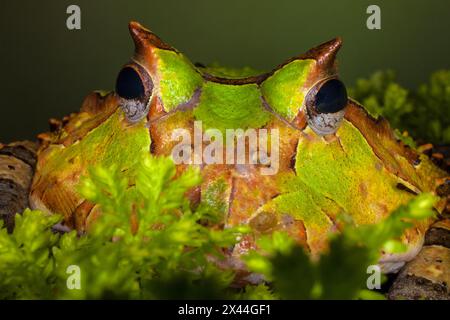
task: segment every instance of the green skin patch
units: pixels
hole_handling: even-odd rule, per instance
[[[308,59],[306,60],[296,60],[289,63],[282,68],[278,70],[270,77],[263,82],[261,86],[262,93],[269,104],[273,109],[275,111],[287,120],[292,120],[297,114],[299,109],[302,105],[305,96],[304,87],[308,76],[315,62],[316,61]]]
[[[303,222],[307,235],[307,243],[311,253],[315,254],[324,249],[326,241],[324,235],[333,230],[334,224],[333,219],[338,215],[344,213],[344,210],[340,207],[332,200],[325,197],[303,183],[296,176],[291,176],[284,182],[286,187],[290,190],[285,193],[266,203],[261,209],[261,211],[275,213],[280,221],[281,215],[287,214],[291,216],[295,219]]]
[[[51,182],[46,188],[63,202],[78,198],[77,188],[79,177],[87,175],[89,166],[99,166],[107,168],[115,166],[120,170],[125,171],[129,169],[133,166],[137,159],[141,159],[143,153],[149,153],[151,141],[145,119],[132,126],[128,124],[123,115],[122,111],[118,110],[107,119],[107,120],[91,131],[82,139],[67,147],[60,145],[51,145],[40,157],[36,170],[38,175],[44,177]],[[71,205],[67,204],[59,209],[57,213],[62,213],[67,216],[72,213],[67,211]]]
[[[200,104],[194,110],[195,118],[204,122],[206,128],[216,128],[220,130],[239,128],[245,129],[250,128],[259,128],[263,126],[270,120],[271,116],[262,106],[261,97],[263,96],[276,113],[289,120],[293,119],[302,105],[305,94],[303,89],[308,75],[315,62],[311,60],[296,60],[289,63],[277,71],[262,83],[260,88],[257,84],[233,85],[204,81],[199,72],[182,54],[171,51],[157,49],[156,54],[160,60],[158,66],[160,93],[164,109],[168,112],[180,105],[188,102],[192,97],[197,89],[201,90]],[[209,68],[203,68],[204,72],[229,79],[235,79],[255,75],[256,71],[250,68],[232,69],[216,66]]]
[[[182,54],[171,51],[156,49],[156,54],[159,59],[158,67],[160,94],[164,109],[168,112],[180,105],[189,101],[193,95],[196,89],[200,87],[203,81],[201,76],[189,60],[185,58]]]
[[[399,178],[386,171],[381,162],[374,154],[370,146],[358,130],[349,122],[345,120],[335,135],[339,138],[331,142],[327,142],[313,133],[309,128],[304,131],[310,136],[299,141],[297,150],[295,166],[296,174],[280,174],[279,182],[282,194],[265,204],[260,211],[272,212],[278,215],[287,214],[303,222],[308,235],[307,240],[312,253],[316,253],[324,248],[324,239],[323,235],[335,229],[336,218],[341,214],[349,214],[357,225],[373,223],[381,220],[400,204],[405,203],[414,196],[396,188]]]
[[[206,189],[202,195],[202,204],[206,206],[221,217],[225,218],[229,208],[229,203],[225,200],[223,196],[226,192],[229,186],[223,178],[219,178],[211,183]]]
[[[69,161],[76,167],[84,168],[97,165],[104,167],[116,166],[120,169],[126,169],[144,152],[148,152],[151,141],[144,120],[136,125],[130,126],[123,118],[119,110],[99,126],[86,135],[83,139],[67,148],[62,149],[58,151],[54,158],[54,168],[60,173],[70,168]],[[126,152],[123,146],[127,146]]]
[[[204,124],[206,128],[216,128],[220,130],[239,128],[245,129],[250,128],[259,128],[265,125],[272,116],[263,108],[260,96],[260,92],[256,84],[240,85],[227,85],[210,82],[207,82],[202,88],[202,93],[199,104],[194,110],[194,115],[197,120],[201,120]]]
[[[312,189],[326,197],[333,200],[349,214],[351,215],[357,224],[373,223],[380,220],[392,211],[399,204],[407,201],[413,196],[408,193],[398,190],[396,186],[399,181],[397,177],[387,172],[380,160],[375,155],[371,147],[357,129],[349,122],[345,120],[336,134],[338,139],[326,144],[323,140],[315,141],[304,140],[299,142],[297,152],[295,168],[299,178]]]

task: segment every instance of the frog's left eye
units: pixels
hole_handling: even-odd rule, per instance
[[[140,120],[147,115],[149,110],[150,98],[152,94],[153,87],[153,83],[150,76],[142,66],[135,64],[129,64],[122,68],[116,80],[116,92],[120,98],[120,106],[124,112],[128,120],[133,123]]]
[[[116,84],[116,91],[119,96],[125,99],[138,99],[144,95],[144,87],[141,79],[139,75],[133,68],[129,67],[124,67],[120,72],[117,79]]]
[[[308,93],[305,99],[305,103],[307,114],[307,120],[309,125],[317,134],[322,135],[332,134],[336,132],[340,125],[344,116],[348,98],[345,86],[339,79],[328,79],[320,82],[313,87]]]

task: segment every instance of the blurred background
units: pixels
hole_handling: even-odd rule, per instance
[[[225,1],[199,0],[180,1],[170,0],[111,1],[105,0],[55,0],[31,1],[17,0],[0,2],[0,63],[1,73],[0,94],[0,142],[7,142],[22,139],[33,139],[37,133],[47,130],[49,117],[60,117],[78,110],[83,99],[90,91],[97,89],[113,90],[116,76],[121,66],[127,62],[133,51],[133,45],[127,27],[128,20],[137,20],[149,28],[170,44],[187,55],[194,62],[210,63],[215,62],[234,67],[247,66],[267,70],[287,59],[338,35],[343,36],[344,44],[338,57],[341,77],[351,86],[358,77],[365,77],[376,70],[392,68],[397,71],[399,82],[410,89],[425,81],[433,71],[449,67],[450,46],[448,33],[450,29],[449,0],[379,0],[375,1],[357,0],[280,0],[274,1],[252,0],[229,0]],[[81,7],[81,30],[67,30],[66,25],[66,9],[71,3]],[[374,3],[381,7],[381,30],[368,30],[366,26],[366,8]]]

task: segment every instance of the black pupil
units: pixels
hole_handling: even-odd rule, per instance
[[[322,113],[333,113],[337,112],[341,110],[346,106],[347,102],[347,92],[345,87],[343,83],[336,79],[332,79],[323,84],[316,95],[316,102],[315,104],[317,112]]]
[[[143,96],[145,92],[143,83],[139,75],[133,68],[129,67],[124,67],[120,72],[117,79],[116,84],[116,93],[121,97],[127,99],[137,99]]]

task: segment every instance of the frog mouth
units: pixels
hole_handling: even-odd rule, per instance
[[[396,186],[397,189],[400,190],[407,192],[413,195],[417,195],[421,192],[415,188],[414,188],[415,190],[411,189],[414,187],[410,185],[406,185],[406,181],[405,183],[399,182]]]
[[[401,253],[390,254],[383,252],[381,257],[378,262],[380,266],[383,273],[397,273],[406,263],[414,258],[419,252],[422,248],[424,241],[423,237],[416,237],[416,242],[407,244],[409,245],[407,252]]]

